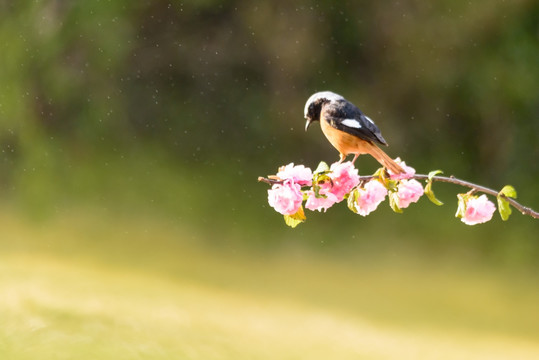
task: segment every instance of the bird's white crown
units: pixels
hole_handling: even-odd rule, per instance
[[[308,111],[310,104],[317,100],[322,99],[326,99],[330,101],[344,100],[344,99],[341,95],[334,93],[330,91],[321,91],[323,92],[318,92],[312,95],[307,101],[305,105],[304,112],[304,116],[307,116]]]

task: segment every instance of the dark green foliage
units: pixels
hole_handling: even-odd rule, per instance
[[[207,214],[212,200],[219,201],[220,217],[210,221],[236,225],[243,213],[255,214],[246,221],[256,230],[265,198],[255,177],[274,172],[276,165],[292,162],[313,166],[321,160],[331,163],[338,157],[319,132],[303,132],[303,103],[317,90],[334,90],[352,101],[377,122],[390,145],[387,151],[393,157],[400,156],[420,172],[434,168],[492,187],[509,182],[519,189],[522,203],[537,208],[539,168],[539,48],[537,44],[539,5],[538,1],[443,1],[428,3],[416,0],[384,2],[230,1],[34,1],[0,1],[0,151],[0,193],[28,203],[33,208],[54,208],[59,202],[104,198],[117,204],[141,195],[173,213],[185,208],[185,213]],[[161,185],[161,176],[180,177],[200,191],[184,191],[189,198],[183,205]],[[362,174],[371,174],[377,164],[361,157],[357,164]],[[334,225],[351,226],[351,218],[334,215]],[[441,185],[436,192],[441,199],[450,198]],[[433,217],[455,220],[428,209]],[[214,181],[220,184],[213,190],[207,188]]]

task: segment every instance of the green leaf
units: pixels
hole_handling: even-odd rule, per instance
[[[373,175],[373,176],[378,177],[381,179],[387,177],[386,174],[386,169],[383,167],[381,167],[377,169]]]
[[[295,228],[297,225],[306,220],[306,217],[302,205],[297,212],[295,214],[291,215],[284,215],[284,218],[286,225],[291,226],[289,227]]]
[[[430,172],[429,171],[428,178],[429,182],[432,182],[432,178],[437,175],[440,174],[444,173],[443,172],[442,170],[435,170]]]
[[[512,198],[517,198],[517,193],[514,187],[510,185],[505,185],[502,189],[498,194],[497,199],[498,206],[498,210],[503,221],[507,221],[510,215],[511,215],[512,211],[511,207],[508,201],[503,197]]]
[[[512,212],[509,202],[501,196],[497,196],[498,210],[503,221],[507,221]]]
[[[323,161],[321,161],[318,166],[314,172],[314,174],[324,173],[329,172],[330,168],[327,163],[326,163]]]
[[[443,202],[442,202],[436,198],[432,190],[432,183],[430,180],[425,187],[424,191],[425,193],[425,194],[431,202],[439,206],[443,205]]]
[[[397,213],[402,213],[403,211],[398,205],[398,193],[394,191],[390,191],[389,194],[389,198],[390,206],[393,211]]]
[[[323,173],[316,173],[313,177],[313,183],[312,185],[314,193],[316,198],[326,198],[326,195],[320,194],[320,183],[324,183],[327,182],[332,183],[332,180],[330,176],[326,173],[322,172]]]
[[[380,182],[389,190],[396,190],[398,184],[398,180],[393,180],[389,177],[385,168],[381,167],[372,176],[377,177]]]
[[[313,185],[313,189],[315,197],[316,198],[326,198],[327,196],[328,195],[320,194],[320,187],[317,183],[316,185]]]
[[[435,170],[430,172],[429,171],[427,184],[425,187],[424,191],[429,200],[435,204],[439,206],[443,205],[443,202],[442,202],[436,198],[432,189],[432,182],[433,184],[432,178],[438,174],[443,173],[441,170]]]
[[[399,182],[398,180],[394,180],[386,179],[385,183],[382,184],[387,188],[387,189],[395,192],[398,190],[398,186]]]
[[[392,180],[388,175],[385,168],[382,167],[377,170],[373,175],[373,176],[378,178],[378,182],[379,181],[385,186],[388,191],[397,191],[397,189],[399,182],[398,180]]]
[[[357,214],[358,212],[356,208],[356,204],[358,196],[359,196],[359,192],[357,188],[354,188],[350,193],[347,200],[347,204],[349,209],[353,212]]]
[[[505,185],[499,193],[500,194],[502,194],[507,197],[512,198],[517,198],[517,193],[514,187],[510,185]]]
[[[458,202],[458,206],[457,211],[454,217],[461,218],[465,215],[466,211],[466,202],[470,195],[468,194],[457,194]]]

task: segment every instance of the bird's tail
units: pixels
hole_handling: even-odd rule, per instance
[[[377,146],[371,143],[371,148],[369,154],[373,156],[377,161],[389,170],[394,174],[404,174],[405,172],[403,168],[392,159],[381,149]]]

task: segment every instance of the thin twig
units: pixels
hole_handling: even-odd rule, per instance
[[[258,177],[258,182],[263,182],[269,184],[269,185],[280,184],[284,183],[284,181],[282,180],[276,180],[263,177]]]
[[[473,190],[487,194],[495,197],[500,196],[506,200],[512,206],[524,215],[528,215],[536,219],[539,219],[539,212],[536,211],[529,207],[524,206],[516,201],[512,198],[507,197],[499,192],[489,188],[466,181],[456,178],[453,176],[448,177],[440,176],[433,176],[431,180],[435,181],[449,183],[469,188]],[[270,185],[279,184],[283,184],[283,180],[259,177],[257,181],[266,183]],[[428,175],[422,174],[415,174],[409,178],[412,178],[418,180],[428,180]],[[359,181],[368,181],[376,177],[371,175],[369,176],[360,176]]]

